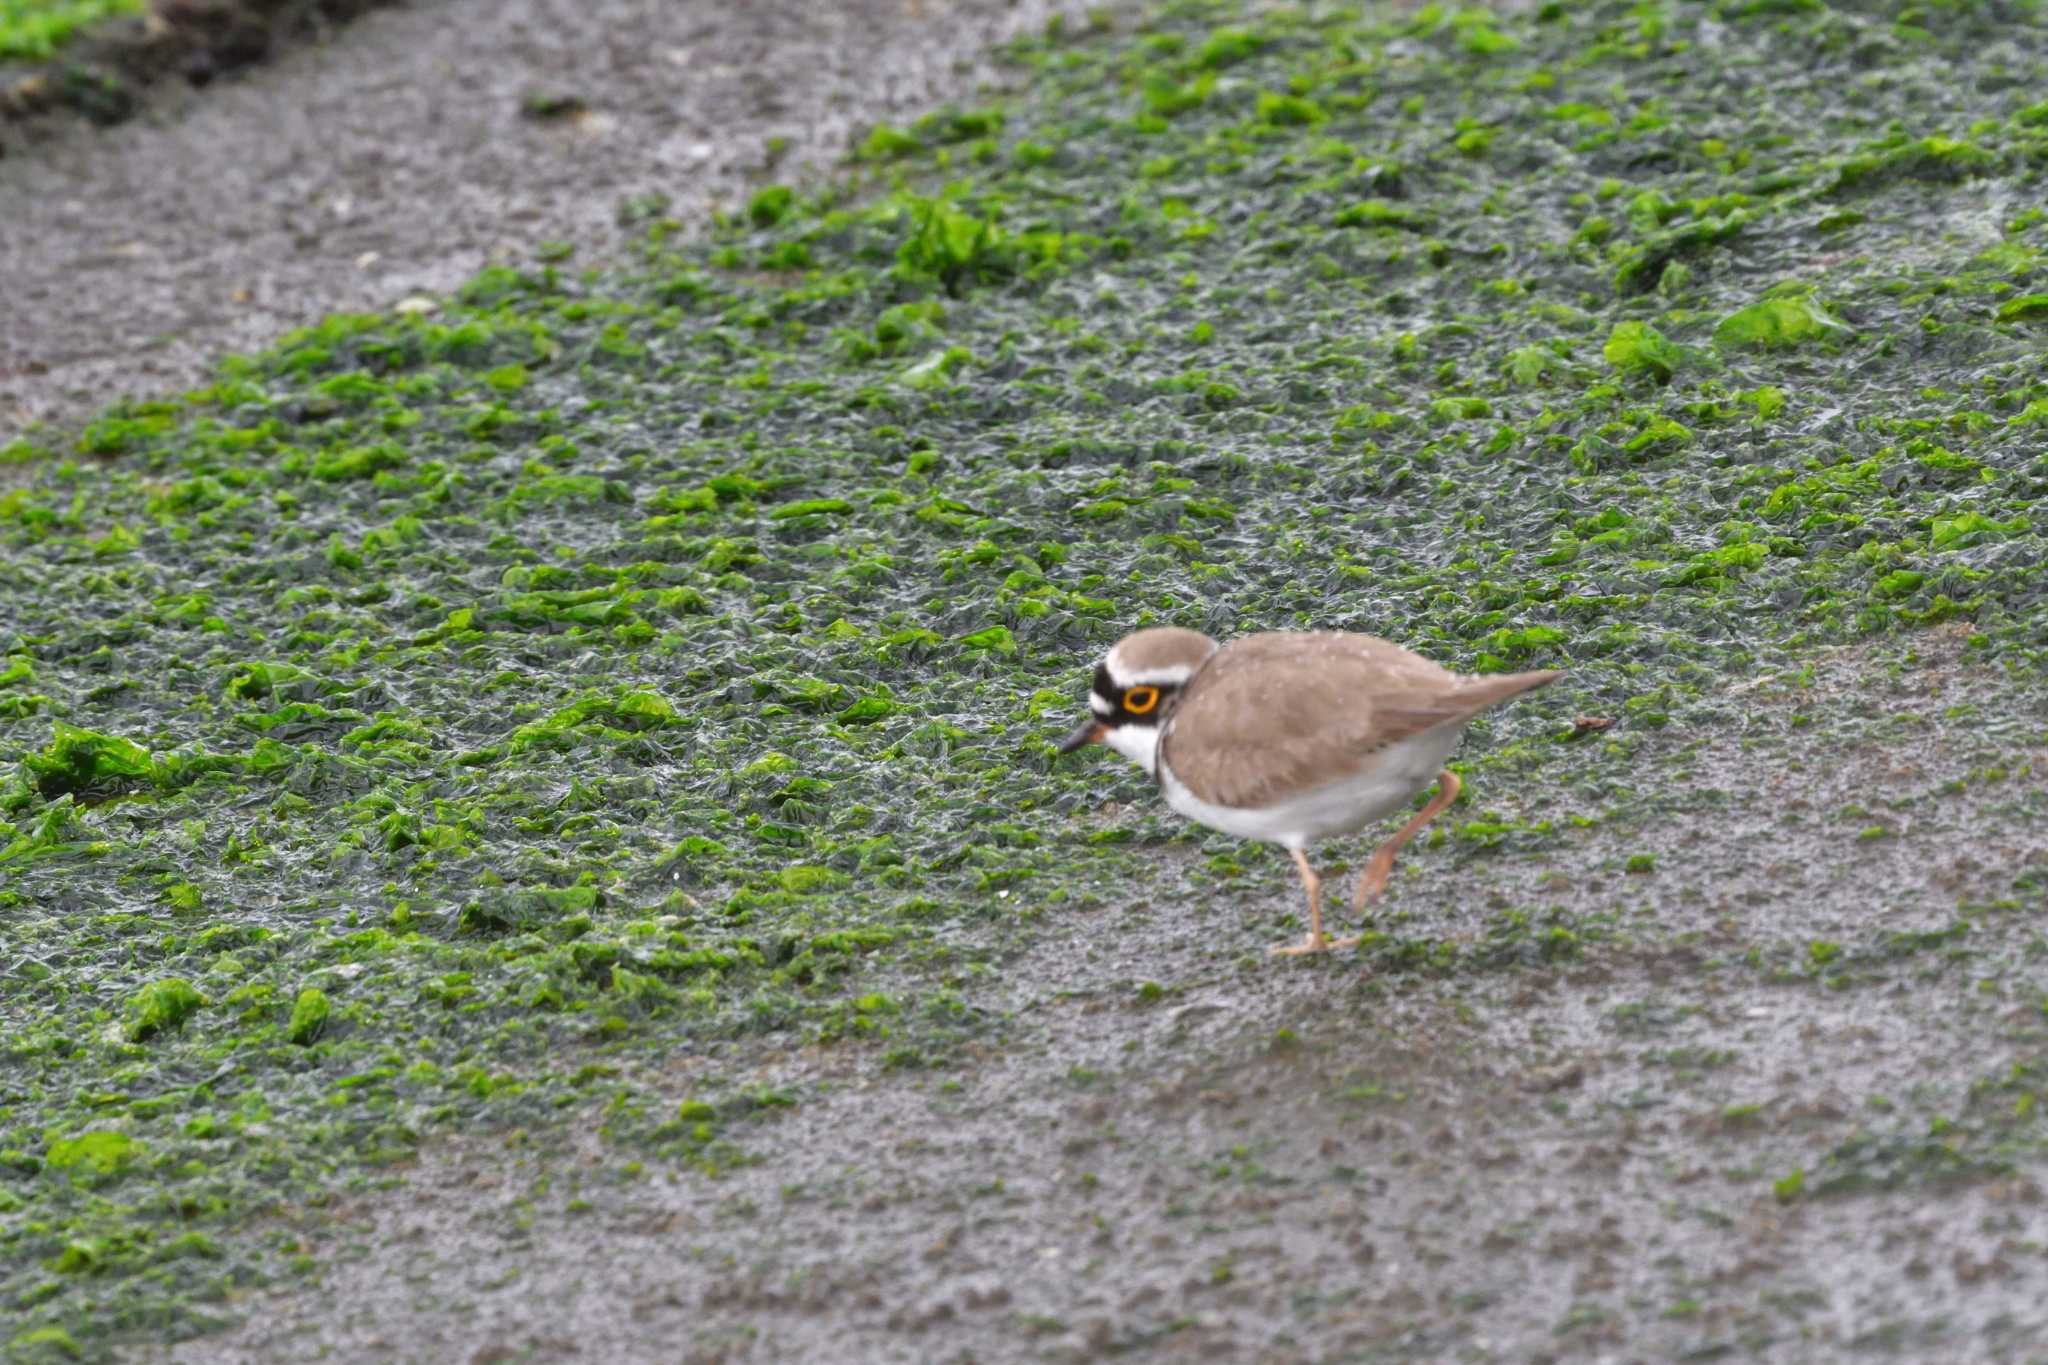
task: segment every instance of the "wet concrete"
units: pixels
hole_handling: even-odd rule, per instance
[[[1616,935],[1549,963],[1468,956],[1450,970],[1363,973],[1355,956],[1277,964],[1256,952],[1294,896],[1278,858],[1232,893],[1193,882],[1064,924],[1065,933],[1004,966],[1005,1023],[938,1072],[891,1071],[861,1048],[762,1051],[753,1078],[803,1098],[740,1136],[757,1165],[621,1178],[623,1152],[591,1134],[570,1150],[532,1151],[518,1133],[438,1143],[394,1187],[277,1218],[324,1266],[320,1290],[264,1293],[230,1305],[246,1325],[168,1353],[175,1360],[1035,1360],[2033,1360],[2047,1335],[2048,1207],[2036,1178],[2038,1141],[1999,1082],[2039,1054],[2044,1035],[2030,970],[2041,868],[2048,865],[2040,730],[2012,683],[1962,660],[1959,634],[1923,637],[1909,662],[1844,651],[1807,678],[1732,692],[1726,728],[1660,737],[1652,760],[1686,759],[1665,809],[1609,812],[1538,852],[1417,849],[1398,871],[1383,924],[1484,945],[1503,906],[1615,915]],[[1510,818],[1596,813],[1580,774],[1561,792],[1483,785],[1475,797]],[[1811,969],[1815,942],[1844,945],[1833,972]],[[687,1096],[695,1060],[678,1059],[667,1088]],[[1658,860],[1649,876],[1621,870],[1643,851]]]
[[[66,116],[9,136],[0,187],[0,442],[38,421],[74,425],[117,397],[149,398],[204,382],[222,353],[251,350],[329,312],[379,310],[413,294],[450,290],[491,260],[529,260],[539,242],[576,243],[575,265],[598,263],[625,239],[614,214],[623,199],[660,192],[685,223],[765,180],[787,179],[838,159],[852,136],[877,121],[906,120],[1000,78],[991,45],[1084,6],[1055,0],[689,0],[420,0],[367,15],[318,44],[288,50],[275,62],[195,92],[161,84],[142,118],[105,131]],[[583,113],[544,121],[522,116],[528,98],[581,101]]]

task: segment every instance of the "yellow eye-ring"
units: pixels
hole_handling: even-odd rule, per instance
[[[1139,686],[1128,689],[1124,695],[1124,706],[1127,711],[1141,715],[1148,713],[1156,707],[1160,699],[1160,689],[1150,686]]]

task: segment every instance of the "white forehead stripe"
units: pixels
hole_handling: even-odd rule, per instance
[[[1090,710],[1097,715],[1107,715],[1113,713],[1116,708],[1114,703],[1091,690],[1089,697]]]
[[[1126,670],[1113,650],[1105,661],[1112,680],[1122,689],[1142,685],[1162,687],[1178,687],[1186,683],[1196,670],[1196,665],[1180,664],[1154,667],[1140,670]]]

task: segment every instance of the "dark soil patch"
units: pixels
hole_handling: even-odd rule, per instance
[[[73,40],[47,62],[0,64],[0,119],[15,120],[66,108],[102,125],[120,122],[137,114],[148,89],[159,81],[176,77],[196,87],[271,56],[284,44],[321,37],[337,25],[394,0],[160,0],[145,14],[106,21]]]

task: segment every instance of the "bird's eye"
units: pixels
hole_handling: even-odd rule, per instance
[[[1161,695],[1160,689],[1150,686],[1139,686],[1127,690],[1124,695],[1124,705],[1126,710],[1134,714],[1147,714],[1157,706]]]

